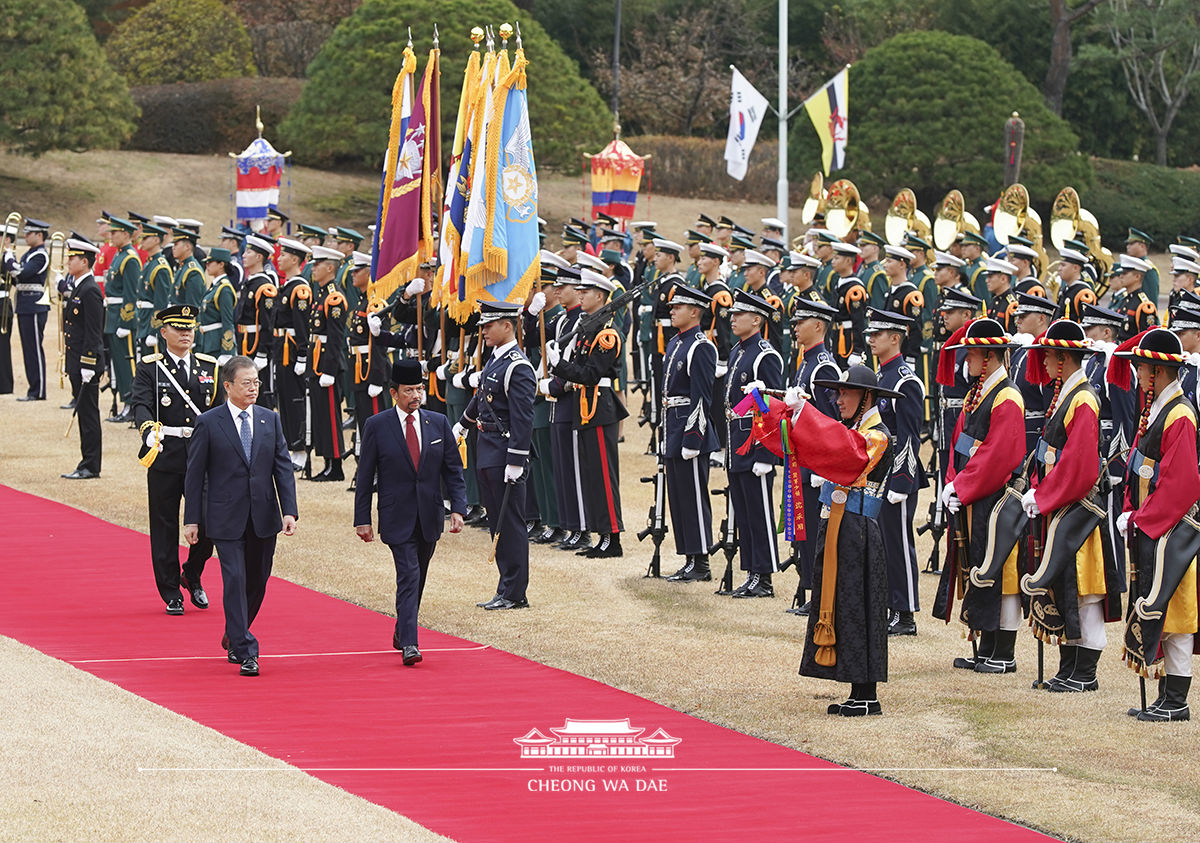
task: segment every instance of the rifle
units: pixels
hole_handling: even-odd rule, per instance
[[[1036,571],[1039,565],[1043,549],[1041,537],[1043,518],[1039,516],[1032,520],[1030,527],[1030,557],[1027,563],[1027,571]],[[1038,658],[1038,666],[1037,677],[1031,686],[1034,690],[1047,688],[1050,684],[1044,680],[1044,642],[1039,636],[1037,640]]]
[[[719,551],[724,551],[727,560],[727,564],[718,588],[714,594],[721,595],[728,595],[732,593],[733,570],[732,566],[733,558],[737,554],[736,525],[729,488],[712,490],[712,494],[725,497],[726,501],[726,514],[720,525],[720,536],[716,544],[710,549],[709,554],[714,555]]]
[[[557,339],[556,344],[559,349],[565,349],[576,335],[582,333],[592,333],[602,328],[617,311],[634,301],[653,284],[654,280],[647,280],[624,291],[590,314],[582,314],[575,327]]]
[[[654,477],[640,477],[641,483],[654,483],[654,494],[648,516],[647,527],[636,535],[640,542],[651,536],[654,546],[654,552],[645,578],[661,578],[661,547],[668,529],[665,523],[665,466],[662,454],[663,445],[660,439],[660,426],[655,423],[652,427],[651,440],[656,456],[656,469]]]
[[[942,443],[945,436],[944,417],[939,389],[938,406],[933,410],[932,437],[933,450],[928,471],[934,475],[935,496],[929,507],[929,514],[925,524],[917,528],[916,533],[920,535],[931,533],[933,541],[933,549],[925,569],[926,573],[940,573],[940,542],[947,528],[946,513],[941,498],[944,482],[946,467],[941,464]]]
[[[304,479],[310,480],[312,476],[312,452],[313,448],[312,425],[312,410],[310,389],[311,380],[306,376],[304,380],[305,424],[304,443],[306,456],[303,474]]]

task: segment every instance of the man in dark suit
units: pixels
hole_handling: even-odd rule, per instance
[[[392,552],[396,571],[396,623],[392,645],[403,653],[403,663],[409,667],[423,660],[418,647],[418,610],[426,580],[428,566],[443,528],[443,483],[450,500],[450,533],[461,532],[467,505],[461,457],[448,419],[440,413],[420,409],[425,396],[424,379],[418,360],[401,359],[392,366],[390,391],[395,405],[394,411],[380,413],[365,419],[355,487],[355,530],[365,543],[375,540],[370,511],[373,490],[378,481],[380,537]]]
[[[254,406],[259,387],[258,370],[250,357],[236,356],[222,367],[221,379],[228,401],[200,415],[192,433],[185,484],[185,537],[190,545],[199,541],[199,524],[203,522],[208,538],[215,543],[222,570],[226,630],[224,644],[229,662],[241,664],[241,676],[259,676],[259,644],[249,629],[261,606],[270,574],[278,532],[294,535],[298,513],[292,463],[278,414]]]

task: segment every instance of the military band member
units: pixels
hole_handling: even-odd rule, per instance
[[[142,357],[137,368],[131,403],[142,441],[138,457],[147,468],[151,561],[157,588],[169,615],[183,615],[182,589],[186,589],[195,608],[208,609],[209,601],[200,581],[207,560],[212,554],[213,544],[205,535],[203,523],[199,524],[199,541],[189,547],[187,561],[180,567],[178,548],[180,511],[191,431],[199,414],[221,403],[225,398],[214,356],[192,351],[196,325],[195,312],[187,305],[176,305],[155,313],[155,321],[161,325],[157,352]]]
[[[1059,302],[1056,313],[1058,318],[1067,319],[1078,322],[1081,318],[1083,305],[1095,304],[1097,300],[1092,282],[1085,270],[1091,259],[1085,254],[1070,248],[1063,248],[1060,252],[1060,260],[1058,271],[1060,282]]]
[[[206,286],[204,279],[205,275],[195,255],[199,235],[189,229],[177,227],[172,231],[172,251],[175,263],[172,304],[187,304],[197,312],[201,306]]]
[[[1197,412],[1183,395],[1176,375],[1185,358],[1178,338],[1165,329],[1151,329],[1128,351],[1115,352],[1122,359],[1114,360],[1108,376],[1118,383],[1128,377],[1128,363],[1133,366],[1145,400],[1128,467],[1124,508],[1117,522],[1120,533],[1128,538],[1131,558],[1131,604],[1125,632],[1125,662],[1141,676],[1159,679],[1159,697],[1143,711],[1130,709],[1139,721],[1164,722],[1190,719],[1188,700],[1197,627],[1197,501],[1200,497],[1200,472],[1197,468]]]
[[[280,280],[285,277],[278,267],[278,258],[282,249],[278,241],[285,236],[285,223],[289,222],[290,218],[287,214],[277,208],[272,207],[268,209],[263,231],[274,245],[274,250],[272,258],[269,264],[272,268],[268,273]]]
[[[297,226],[297,239],[311,250],[313,246],[323,246],[327,233],[323,227],[302,223]],[[301,272],[302,276],[311,283],[312,260],[305,262]]]
[[[1015,236],[1010,239],[1006,249],[1007,260],[1016,267],[1014,287],[1015,293],[1046,297],[1045,289],[1038,278],[1037,267],[1039,256],[1031,241],[1024,237]]]
[[[670,300],[677,286],[685,286],[684,279],[677,268],[684,246],[663,238],[655,238],[653,242],[655,250],[654,267],[658,274],[657,282],[652,288],[655,292],[654,312],[655,332],[651,347],[651,371],[655,379],[654,393],[661,404],[663,369],[663,357],[666,347],[677,332],[671,319]]]
[[[166,230],[149,223],[143,223],[141,247],[147,256],[142,268],[137,305],[137,326],[138,348],[141,353],[148,353],[156,348],[159,335],[153,324],[154,314],[170,306],[173,284],[173,272],[163,253],[162,246],[167,234]]]
[[[534,369],[518,347],[515,334],[520,304],[481,302],[479,322],[485,341],[494,351],[482,370],[479,387],[453,431],[461,439],[467,425],[476,426],[479,432],[476,467],[480,491],[496,546],[496,562],[500,575],[495,596],[476,605],[489,611],[528,608],[529,544],[524,517],[525,487],[532,432],[533,398],[536,388]]]
[[[578,552],[587,558],[610,558],[623,556],[620,538],[623,527],[620,494],[620,477],[618,453],[618,423],[628,415],[614,388],[623,346],[621,337],[610,323],[576,334],[568,354],[562,353],[555,341],[547,345],[547,363],[555,376],[574,385],[579,403],[572,415],[574,439],[578,446],[578,460],[586,528],[600,534],[594,546]],[[589,269],[580,269],[580,307],[584,314],[596,313],[617,289],[613,281]]]
[[[889,284],[884,297],[884,306],[878,310],[899,314],[907,318],[908,331],[901,344],[901,354],[911,370],[915,369],[921,357],[923,340],[921,319],[926,306],[923,295],[910,279],[909,267],[914,255],[907,249],[888,244],[885,248],[884,268]],[[896,432],[885,416],[884,422],[891,431]]]
[[[279,241],[278,263],[283,281],[275,301],[273,317],[274,339],[272,366],[275,396],[283,430],[296,470],[304,468],[308,460],[307,449],[311,443],[307,441],[306,431],[307,393],[305,380],[308,373],[309,319],[312,304],[312,290],[300,273],[303,261],[308,257],[310,250],[298,241],[284,238]]]
[[[820,263],[814,283],[818,293],[829,303],[838,306],[836,284],[838,274],[832,264],[834,253],[832,246],[834,242],[839,242],[837,236],[822,228],[810,229],[808,234],[814,238],[813,243],[814,255]]]
[[[1179,382],[1186,398],[1195,406],[1197,401],[1198,381],[1200,361],[1200,296],[1193,292],[1183,291],[1170,315],[1170,330],[1178,336],[1185,355],[1185,364],[1179,369]]]
[[[852,244],[839,241],[829,244],[833,254],[831,262],[834,274],[830,281],[832,301],[839,310],[831,341],[831,350],[840,367],[861,363],[865,351],[864,330],[866,325],[867,291],[861,280],[853,274],[856,260],[860,253],[858,247]]]
[[[1015,316],[1018,303],[1015,292],[1012,287],[1012,280],[1017,270],[1016,265],[1004,260],[990,257],[985,260],[985,274],[987,288],[992,302],[986,311],[988,318],[998,321],[1006,333],[1014,332],[1016,328]]]
[[[1054,394],[1036,451],[1035,486],[1026,491],[1021,502],[1035,532],[1046,537],[1041,559],[1030,560],[1037,569],[1021,578],[1021,589],[1032,601],[1030,622],[1036,636],[1047,643],[1060,645],[1060,665],[1047,687],[1053,692],[1081,692],[1097,690],[1096,668],[1106,641],[1104,621],[1120,619],[1120,593],[1124,591],[1124,573],[1117,567],[1106,525],[1107,501],[1102,497],[1100,447],[1099,400],[1083,368],[1084,356],[1092,350],[1080,323],[1058,319],[1035,342],[1027,357],[1028,378],[1054,383]]]
[[[983,309],[982,300],[956,287],[947,287],[943,291],[939,305],[939,316],[945,335],[938,340],[937,347],[939,351],[939,370],[937,374],[938,394],[938,405],[941,416],[941,427],[936,444],[938,451],[938,487],[939,493],[950,459],[951,435],[969,387],[965,364],[966,350],[960,347],[954,354],[942,356],[940,350],[945,344],[956,344],[962,335],[960,331]],[[949,368],[941,369],[942,362]]]
[[[578,254],[585,253],[590,242],[587,233],[570,225],[564,227],[562,238],[562,256],[570,265],[576,265]]]
[[[1012,345],[1000,322],[984,317],[969,323],[959,342],[942,347],[943,358],[965,347],[967,371],[972,383],[952,433],[953,458],[948,468],[941,501],[951,515],[947,558],[938,587],[933,616],[948,622],[953,618],[955,597],[965,588],[960,616],[978,643],[975,656],[954,659],[954,667],[988,674],[1015,672],[1015,639],[1022,620],[1022,607],[1018,581],[1018,547],[1002,560],[989,556],[989,517],[1026,455],[1023,399],[1005,369],[1005,354]],[[976,583],[977,572],[986,568],[995,578],[989,583]]]
[[[240,291],[245,278],[245,273],[241,258],[245,247],[245,232],[223,225],[219,246],[227,250],[230,254],[227,270],[227,274],[236,294]]]
[[[17,401],[46,400],[46,370],[43,337],[50,307],[47,283],[49,260],[44,244],[50,225],[40,220],[26,218],[24,225],[24,237],[27,249],[18,262],[12,249],[6,247],[3,254],[3,271],[12,278],[13,307],[20,335],[25,373],[28,385],[26,395],[17,397]]]
[[[708,455],[718,450],[718,439],[710,421],[717,359],[717,349],[700,328],[701,314],[713,304],[703,291],[677,284],[670,302],[671,322],[678,333],[667,346],[663,364],[663,420],[662,459],[665,467],[666,485],[676,553],[685,557],[685,564],[667,579],[674,582],[711,580],[708,556],[713,543],[708,478],[710,466]]]
[[[778,310],[762,298],[745,291],[737,291],[731,311],[731,329],[738,342],[731,351],[722,403],[727,425],[727,458],[728,494],[733,516],[727,528],[732,533],[736,528],[741,569],[747,573],[746,580],[730,594],[736,598],[774,597],[772,574],[780,570],[773,498],[775,469],[780,460],[760,443],[751,441],[752,418],[735,416],[734,410],[750,387],[779,390],[784,388],[783,362],[779,352],[762,336],[762,330],[778,315]]]
[[[1046,331],[1052,319],[1055,306],[1047,298],[1018,293],[1018,306],[1015,316],[1017,332],[1011,337],[1014,347],[1010,355],[1009,369],[1010,377],[1023,397],[1026,424],[1026,455],[1032,454],[1037,446],[1038,440],[1045,423],[1046,412],[1053,394],[1052,388],[1040,382],[1028,379],[1026,362],[1028,351],[1035,339]]]
[[[243,262],[246,278],[240,291],[236,311],[236,324],[238,353],[253,360],[263,383],[257,404],[269,408],[275,407],[274,371],[269,365],[274,345],[274,309],[279,289],[265,269],[274,249],[274,244],[256,235],[246,237],[246,248],[243,254]]]
[[[1114,301],[1119,297],[1119,306],[1114,305],[1114,309],[1124,314],[1125,320],[1119,335],[1119,341],[1124,342],[1159,324],[1156,300],[1150,298],[1144,287],[1145,276],[1155,267],[1147,261],[1128,254],[1120,254],[1115,262],[1111,275],[1111,282]]]
[[[309,370],[307,374],[309,411],[312,422],[314,452],[325,460],[322,472],[312,475],[311,480],[324,482],[344,480],[344,474],[341,463],[345,453],[342,435],[342,376],[345,369],[346,334],[346,298],[336,287],[336,273],[341,261],[341,252],[324,246],[311,246],[311,259],[307,264],[311,269],[311,283],[315,291],[309,318],[308,350]]]
[[[67,479],[91,479],[100,477],[102,437],[99,410],[99,376],[103,368],[104,350],[103,328],[105,319],[103,296],[90,269],[99,253],[99,248],[87,241],[69,239],[66,244],[67,270],[72,278],[72,290],[64,308],[65,366],[76,400],[75,412],[79,425],[81,460],[73,472],[61,476]]]
[[[1184,293],[1196,293],[1198,279],[1200,279],[1200,254],[1189,247],[1176,244],[1169,246],[1172,253],[1172,286],[1168,298],[1168,316],[1163,321],[1163,327],[1170,327],[1170,320],[1174,315],[1173,311]]]
[[[857,242],[862,254],[862,260],[857,273],[867,290],[869,306],[878,309],[885,309],[885,298],[889,285],[883,265],[885,254],[886,240],[870,231],[861,231]]]
[[[1126,254],[1143,261],[1150,266],[1145,271],[1142,283],[1143,289],[1149,300],[1157,304],[1160,286],[1160,281],[1157,269],[1149,260],[1148,247],[1155,242],[1148,234],[1136,228],[1129,227],[1126,243]]]
[[[204,296],[198,317],[196,350],[200,353],[213,357],[219,367],[238,353],[234,330],[238,295],[228,273],[232,256],[228,249],[214,246],[208,253],[205,263],[206,274],[211,280]]]
[[[781,240],[768,237],[762,239],[759,251],[767,257],[771,262],[772,267],[768,273],[767,283],[770,290],[777,296],[781,294],[783,290],[780,265],[783,257],[788,251],[786,244]]]

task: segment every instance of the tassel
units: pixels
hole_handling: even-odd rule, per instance
[[[147,429],[154,431],[154,444],[149,449],[146,454],[139,458],[139,463],[149,469],[155,461],[161,449],[161,430],[163,425],[159,422],[152,422]]]
[[[1117,356],[1118,353],[1127,353],[1137,346],[1146,332],[1142,332],[1117,346],[1112,355],[1107,368],[1106,378],[1109,383],[1123,390],[1130,390],[1132,382],[1132,366],[1127,358]]]
[[[960,342],[966,333],[967,329],[973,320],[970,320],[951,335],[942,346],[939,356],[936,377],[937,383],[946,386],[954,386],[955,362],[957,349],[952,347]]]
[[[1039,341],[1045,337],[1045,331],[1034,340],[1027,353],[1026,362],[1026,380],[1033,385],[1042,386],[1049,385],[1052,381],[1045,368],[1045,348],[1040,346]]]

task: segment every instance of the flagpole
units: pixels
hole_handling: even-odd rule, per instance
[[[787,127],[788,117],[787,98],[788,0],[779,0],[779,21],[778,96],[779,100],[778,113],[779,120],[778,125],[779,169],[776,200],[777,208],[776,216],[784,223],[784,244],[790,243],[788,232],[788,206],[787,147]]]

